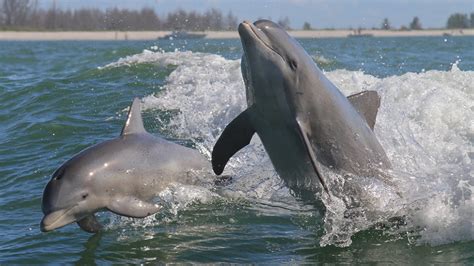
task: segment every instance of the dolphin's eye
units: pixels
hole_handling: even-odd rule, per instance
[[[62,169],[58,169],[55,173],[53,173],[54,180],[59,180],[63,177],[64,173],[64,168],[60,168]]]
[[[86,199],[88,197],[88,193],[86,193],[82,195],[82,199]]]
[[[296,70],[297,68],[297,64],[295,60],[290,60],[289,63],[290,67],[292,70]]]

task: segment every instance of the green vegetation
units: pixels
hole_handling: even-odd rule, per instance
[[[145,30],[182,30],[193,31],[216,30],[234,30],[237,28],[238,20],[230,11],[226,16],[220,11],[216,9],[211,9],[202,13],[191,11],[178,10],[170,13],[163,17],[158,17],[153,8],[144,8],[140,10],[131,10],[114,8],[105,10],[86,8],[74,10],[65,10],[57,9],[54,5],[47,10],[41,9],[36,6],[37,1],[23,0],[0,0],[0,29],[17,30],[77,30],[96,31],[107,30],[122,31]],[[288,18],[285,22],[289,23]]]
[[[308,22],[304,22],[303,27],[302,29],[305,30],[312,30],[311,24]]]
[[[468,14],[457,13],[450,15],[447,21],[446,28],[451,29],[459,29],[474,28],[474,12],[472,12],[468,18]],[[416,15],[410,23],[409,27],[402,25],[400,28],[401,31],[410,30],[419,30],[423,29],[419,18]],[[384,19],[381,25],[381,29],[387,30],[392,29],[388,18],[384,18]]]
[[[119,31],[162,30],[177,30],[194,31],[217,30],[236,30],[239,20],[230,11],[226,16],[218,9],[211,9],[201,13],[194,11],[187,11],[180,9],[159,17],[153,8],[147,7],[137,10],[112,8],[104,10],[92,8],[83,8],[75,10],[68,10],[58,9],[54,4],[48,9],[42,9],[37,7],[37,0],[0,0],[0,30],[22,30],[41,31],[45,30],[100,31],[104,30]],[[474,28],[474,12],[468,14],[456,13],[449,16],[445,27],[449,29],[459,28],[457,29]],[[419,18],[415,16],[408,26],[401,26],[400,30],[422,30],[422,25]],[[290,30],[290,20],[287,16],[276,22],[285,29]],[[380,28],[386,30],[392,29],[389,19],[384,17]],[[303,25],[303,30],[313,30],[312,25],[306,21]]]
[[[288,17],[287,17],[280,19],[277,23],[283,28],[286,30],[291,30],[290,25],[290,21]]]
[[[458,13],[454,13],[456,14],[452,14],[448,19],[446,27],[450,29],[454,28],[458,28],[462,29],[472,27],[474,27],[474,13],[471,13],[471,19],[469,19],[467,14]]]
[[[411,23],[410,24],[410,29],[413,30],[421,30],[422,28],[420,21],[418,17],[414,17]]]
[[[390,30],[391,28],[390,23],[388,19],[389,18],[385,18],[382,23],[381,29],[386,30]]]

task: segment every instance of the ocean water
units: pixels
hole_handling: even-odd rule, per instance
[[[330,79],[347,95],[364,90],[376,90],[383,98],[374,130],[393,165],[391,175],[401,194],[398,198],[368,177],[340,179],[341,186],[357,186],[366,190],[371,206],[359,210],[359,216],[348,216],[343,194],[338,195],[323,214],[317,207],[299,200],[284,185],[274,170],[257,137],[229,163],[225,173],[233,176],[233,183],[220,187],[173,185],[158,193],[168,207],[162,212],[144,219],[123,218],[107,212],[99,214],[106,230],[96,235],[87,234],[74,224],[49,233],[42,233],[39,228],[42,192],[53,171],[73,155],[86,147],[118,135],[124,122],[127,109],[134,95],[142,98],[145,127],[152,133],[197,149],[208,157],[215,141],[226,125],[246,107],[244,87],[240,71],[241,44],[239,40],[73,42],[0,42],[0,264],[73,263],[79,264],[169,262],[310,263],[396,263],[400,264],[445,263],[474,264],[474,37],[421,37],[410,38],[304,39],[301,43]]]

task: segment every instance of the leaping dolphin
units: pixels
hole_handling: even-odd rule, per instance
[[[130,108],[126,122],[119,137],[105,141],[82,151],[66,162],[56,170],[44,190],[42,202],[42,208],[44,215],[40,226],[42,231],[50,231],[74,222],[87,232],[98,232],[102,227],[93,214],[100,210],[106,209],[123,216],[140,218],[159,212],[161,205],[153,201],[157,194],[173,182],[188,184],[193,184],[197,175],[205,172],[209,173],[209,162],[197,151],[165,140],[149,134],[144,128],[140,108],[140,100],[135,98]]]
[[[385,169],[390,167],[389,161],[373,130],[380,100],[376,91],[367,91],[350,96],[346,98],[332,82],[327,78],[297,41],[291,37],[279,25],[267,20],[258,20],[254,24],[244,21],[238,28],[244,52],[241,63],[242,74],[245,83],[248,108],[238,116],[226,127],[213,148],[212,157],[213,170],[217,175],[221,174],[230,157],[249,143],[255,132],[258,134],[277,172],[291,188],[323,188],[323,191],[329,192],[328,181],[322,168],[331,169],[336,172],[373,176],[378,169]]]

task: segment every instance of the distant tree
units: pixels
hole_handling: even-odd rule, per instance
[[[188,14],[185,10],[181,9],[179,9],[173,12],[169,13],[168,12],[166,26],[167,29],[176,30],[187,30],[188,28]]]
[[[33,7],[33,9],[28,20],[27,21],[29,27],[39,29],[44,29],[44,25],[45,11],[42,9],[38,9],[35,0]],[[0,11],[0,18],[1,16],[1,9]],[[1,23],[1,18],[0,21]]]
[[[190,11],[187,16],[187,21],[190,22],[186,24],[187,26],[186,30],[200,31],[204,31],[209,26],[205,24],[204,17],[200,14],[194,11]]]
[[[4,25],[4,14],[3,7],[4,3],[3,1],[5,0],[0,0],[0,26],[3,25]]]
[[[214,30],[222,30],[224,26],[223,17],[222,12],[221,11],[214,8],[210,9],[212,10],[206,12],[204,16],[209,17],[210,25],[209,29]]]
[[[57,13],[61,11],[56,9],[56,1],[53,1],[53,3],[51,7],[46,11],[44,21],[45,25],[44,25],[46,29],[55,29],[56,27]]]
[[[454,28],[468,28],[470,23],[468,18],[466,14],[456,13],[449,16],[447,23],[447,28],[451,29]]]
[[[285,18],[278,20],[277,24],[281,26],[282,28],[286,30],[290,30],[291,29],[290,26],[290,21],[288,17],[285,17]]]
[[[390,23],[388,19],[389,18],[384,18],[383,23],[382,21],[381,29],[387,30],[391,29]]]
[[[21,26],[25,25],[29,14],[31,10],[30,1],[28,0],[4,0],[1,2],[1,10],[3,14],[3,24],[7,26]]]
[[[233,30],[237,29],[238,25],[238,19],[237,17],[233,15],[232,10],[231,12],[230,10],[225,19],[225,30]]]
[[[303,26],[303,30],[312,30],[311,24],[308,22],[304,22]]]
[[[403,25],[400,27],[400,31],[408,31],[409,29],[407,26]]]
[[[414,17],[411,23],[410,24],[410,29],[413,30],[421,30],[422,28],[420,21],[418,17]]]
[[[93,11],[89,9],[80,9],[79,12],[83,14],[79,20],[75,18],[75,14],[77,11],[73,12],[70,10],[56,10],[54,28],[60,30],[64,30],[76,28],[86,30],[96,30],[95,25],[95,21],[92,19],[94,18],[90,11]]]
[[[139,30],[157,30],[161,29],[161,22],[159,18],[156,14],[154,10],[151,8],[147,8],[148,7],[141,9],[141,10],[137,17],[137,22],[136,29]]]
[[[105,28],[108,30],[114,30],[114,31],[123,29],[122,28],[122,25],[121,20],[123,20],[122,14],[118,8],[114,8],[110,9],[107,9],[105,12]]]
[[[474,13],[473,11],[470,15],[470,27],[473,28],[474,28]]]

